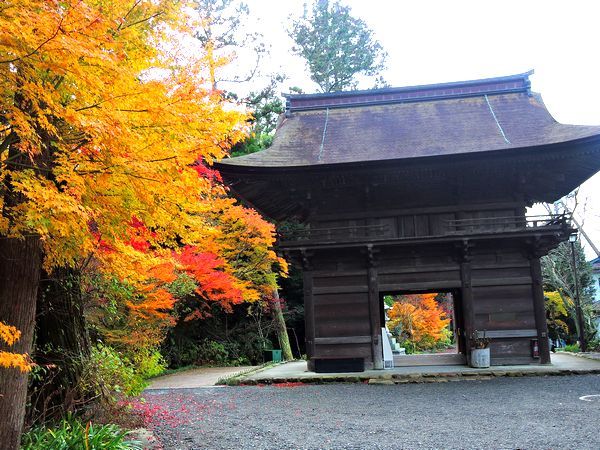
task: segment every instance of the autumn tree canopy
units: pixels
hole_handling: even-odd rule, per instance
[[[402,339],[407,340],[414,345],[416,349],[421,350],[434,348],[438,343],[446,341],[449,337],[448,327],[450,320],[442,308],[436,301],[436,293],[424,294],[403,295],[396,298],[391,308],[387,313],[389,318],[388,326],[390,330]]]
[[[224,102],[219,92],[203,79],[206,55],[191,56],[184,43],[192,37],[193,19],[186,14],[186,2],[167,0],[121,2],[108,0],[7,0],[0,8],[0,245],[4,279],[0,279],[0,323],[20,329],[24,353],[31,344],[37,282],[41,269],[37,258],[22,258],[40,250],[45,271],[64,266],[97,272],[128,287],[120,298],[133,326],[154,321],[163,327],[177,295],[176,281],[188,276],[188,285],[201,299],[229,304],[256,299],[265,288],[260,283],[274,284],[274,278],[249,275],[254,264],[283,266],[271,249],[274,228],[229,198],[211,162],[226,155],[230,147],[244,137],[246,114]],[[253,236],[254,256],[223,237],[235,226],[258,230]],[[23,376],[15,386],[0,384],[0,390],[22,392]],[[18,400],[6,398],[0,405],[2,412]],[[155,343],[155,334],[144,337]],[[11,415],[10,424],[20,422]],[[10,268],[7,261],[18,261]]]
[[[221,246],[223,232],[214,211],[229,222],[251,218],[248,212],[225,197],[225,191],[216,174],[207,167],[213,160],[225,156],[227,149],[245,135],[241,124],[245,115],[223,105],[219,94],[202,83],[203,58],[177,66],[178,53],[184,51],[170,35],[188,32],[186,20],[174,1],[134,2],[134,6],[120,2],[34,2],[16,1],[2,10],[3,20],[13,26],[2,26],[0,71],[3,100],[0,170],[4,182],[0,234],[11,238],[33,233],[41,238],[47,267],[84,264],[92,254],[121,279],[140,286],[149,281],[172,282],[164,273],[183,266],[181,253],[186,246],[200,246],[193,251],[212,255],[211,267],[233,275],[235,269],[219,258],[232,254],[231,248]],[[149,298],[168,307],[167,291],[145,287]],[[262,222],[261,244],[270,245],[272,229],[258,217],[252,217],[252,223]],[[235,297],[244,292],[249,299],[253,297],[248,284],[240,283]],[[155,45],[169,38],[169,45]],[[36,24],[36,28],[27,27],[25,21]],[[19,201],[6,201],[8,194]]]

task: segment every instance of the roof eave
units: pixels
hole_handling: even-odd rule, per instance
[[[294,172],[298,173],[315,171],[315,172],[361,168],[374,168],[378,166],[387,166],[398,163],[419,164],[433,162],[441,162],[449,160],[459,160],[488,157],[511,156],[521,155],[525,151],[540,152],[560,149],[562,147],[571,147],[576,146],[581,147],[596,144],[600,145],[600,133],[568,141],[530,146],[506,148],[473,152],[444,155],[432,155],[415,157],[368,161],[357,161],[330,163],[281,166],[269,166],[238,164],[233,163],[234,158],[214,163],[214,167],[224,173],[255,174],[277,174]]]

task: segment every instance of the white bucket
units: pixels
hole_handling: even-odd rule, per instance
[[[470,363],[471,367],[478,368],[486,368],[490,367],[490,351],[489,347],[484,349],[471,349],[471,359]]]

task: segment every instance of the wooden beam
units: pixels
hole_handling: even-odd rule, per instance
[[[478,279],[476,278],[472,280],[472,285],[475,287],[505,286],[525,285],[529,285],[532,281],[531,277],[528,276],[524,277],[520,277],[486,278],[482,278]]]
[[[439,289],[443,291],[455,288],[460,288],[462,285],[459,280],[450,279],[450,280],[430,282],[402,283],[388,283],[379,285],[379,290],[382,292],[395,292],[418,291],[425,291]]]
[[[493,339],[496,338],[514,338],[533,337],[537,337],[538,334],[537,329],[521,329],[519,330],[494,330],[478,331],[477,333],[479,337],[484,337]]]
[[[333,286],[313,287],[313,295],[330,294],[355,293],[364,293],[368,292],[368,286]]]
[[[398,209],[374,210],[364,209],[366,210],[347,213],[314,214],[314,221],[339,220],[349,219],[370,218],[391,217],[418,214],[429,214],[452,213],[456,212],[458,208],[463,211],[475,211],[499,209],[510,209],[524,207],[524,202],[521,201],[507,202],[466,204],[445,206],[427,207],[419,207]]]
[[[382,257],[382,263],[379,264],[378,271],[378,275],[395,274],[422,273],[427,273],[445,271],[458,271],[460,268],[458,264],[454,263],[424,265],[419,267],[395,266],[383,264],[385,261]],[[501,269],[526,268],[530,267],[529,260],[525,262],[493,263],[488,263],[478,264],[473,268],[479,270],[486,269]],[[340,276],[340,272],[331,270],[314,270],[313,272],[315,277],[335,277]],[[344,270],[343,276],[359,276],[364,275],[364,270]]]
[[[344,337],[329,337],[315,338],[314,341],[315,345],[332,345],[355,344],[368,344],[372,343],[372,336],[348,336]]]
[[[388,275],[417,273],[421,274],[442,272],[459,271],[459,266],[454,263],[448,263],[443,265],[442,264],[430,265],[423,265],[418,267],[400,266],[396,267],[392,266],[382,267],[380,268],[378,273],[381,275]]]
[[[530,228],[519,231],[508,231],[499,233],[481,232],[469,234],[445,234],[436,236],[424,237],[426,236],[391,238],[370,238],[366,237],[359,240],[341,240],[328,242],[328,241],[311,240],[301,241],[282,241],[278,243],[278,248],[284,251],[295,251],[303,249],[320,250],[347,248],[364,248],[367,244],[379,249],[383,247],[406,246],[416,247],[423,244],[427,245],[442,244],[457,244],[468,238],[469,242],[484,241],[496,241],[502,246],[506,242],[510,242],[519,239],[525,239],[540,236],[556,240],[558,234],[565,232],[564,228],[560,226],[547,226],[534,229]]]
[[[525,356],[493,356],[491,362],[491,366],[514,365],[526,365],[531,364],[535,362],[531,357]]]

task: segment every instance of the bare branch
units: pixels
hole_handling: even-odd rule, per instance
[[[0,144],[0,154],[2,154],[5,150],[18,141],[18,137],[16,133],[13,131],[11,131]]]
[[[160,16],[164,14],[164,12],[160,11],[150,16],[127,25],[128,26],[123,27],[123,29],[131,27],[136,25],[150,20],[156,17]]]
[[[85,110],[94,108],[98,107],[102,104],[115,99],[126,97],[138,95],[142,94],[142,92],[137,92],[133,93],[129,93],[107,98],[100,101],[94,104],[79,108],[75,110],[75,111],[79,112]]]
[[[142,180],[151,181],[159,183],[162,181],[155,179],[147,177],[146,177],[129,172],[124,172],[124,175],[134,178],[140,179]]]
[[[28,168],[41,171],[48,172],[48,173],[52,172],[52,169],[49,169],[37,166],[20,163],[19,163],[12,161],[7,163],[3,162],[1,163],[6,166],[13,165],[25,168]]]
[[[150,163],[154,162],[158,162],[165,161],[169,160],[174,159],[178,156],[176,155],[174,155],[172,156],[158,159],[150,160],[145,161]]]
[[[141,2],[141,0],[136,0],[132,6],[123,17],[122,23],[118,25],[117,31],[120,31],[122,27],[122,26],[126,21],[127,18],[133,11]]]
[[[133,112],[137,113],[148,112],[150,111],[147,109],[137,109],[139,110],[133,109],[116,109],[116,111],[123,112]]]

